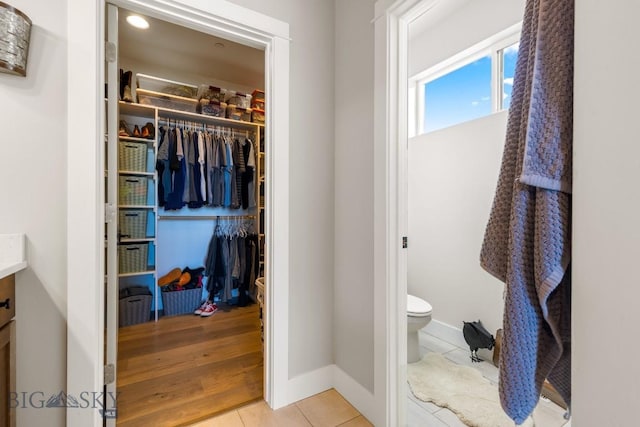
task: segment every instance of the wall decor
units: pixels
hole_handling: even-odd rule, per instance
[[[32,23],[29,17],[19,10],[5,3],[0,1],[0,72],[22,76],[26,76],[27,61],[31,27]]]

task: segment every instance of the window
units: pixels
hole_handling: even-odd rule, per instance
[[[410,120],[409,135],[430,132],[489,115],[495,112],[508,109],[510,104],[519,45],[517,40],[519,31],[512,28],[505,37],[505,33],[483,42],[429,69],[410,80],[411,111],[414,112]]]
[[[502,86],[500,100],[501,102],[500,109],[504,110],[508,109],[510,105],[517,58],[518,54],[519,43],[517,42],[505,48],[500,50],[498,54],[501,66],[501,76]]]
[[[487,55],[424,84],[424,132],[429,132],[456,124],[488,115],[492,112],[491,99],[491,57]]]

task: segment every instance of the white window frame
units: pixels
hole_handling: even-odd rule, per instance
[[[521,23],[519,23],[463,51],[458,53],[443,61],[409,78],[409,114],[409,137],[429,133],[424,131],[424,118],[425,106],[424,85],[486,56],[491,58],[491,114],[501,111],[501,99],[503,92],[503,83],[501,79],[503,63],[500,52],[518,41],[520,37]]]

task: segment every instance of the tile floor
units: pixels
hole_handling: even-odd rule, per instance
[[[418,399],[407,389],[408,396],[407,419],[408,427],[466,427],[452,411]],[[471,362],[468,349],[463,349],[435,337],[421,330],[420,339],[421,354],[423,355],[427,352],[438,352],[457,364],[471,366],[479,370],[488,380],[497,385],[498,379],[498,370],[492,363],[486,362],[475,363]],[[533,414],[534,421],[536,427],[569,427],[568,423],[564,418],[564,410],[549,400],[541,399]]]
[[[275,411],[271,410],[264,401],[258,402],[190,426],[191,427],[338,427],[369,427],[373,425],[367,420],[335,390],[331,389],[295,403]]]
[[[275,411],[271,410],[263,400],[190,426],[191,427],[357,427],[373,426],[370,422],[365,418],[335,390],[331,389]],[[430,403],[419,401],[407,387],[408,396],[407,417],[408,427],[466,427],[453,412]],[[422,354],[429,352],[438,352],[455,363],[474,367],[493,383],[498,384],[498,369],[489,362],[472,363],[469,357],[469,351],[455,346],[422,331],[419,336]],[[542,398],[533,415],[536,427],[570,427],[569,423],[563,418],[564,410],[550,401]]]

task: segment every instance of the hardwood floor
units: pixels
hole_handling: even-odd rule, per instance
[[[187,315],[161,318],[157,323],[151,322],[120,328],[118,343],[118,426],[174,426],[187,425],[262,398],[263,384],[263,357],[257,303],[244,307],[231,307],[221,304],[219,311],[209,318]]]

